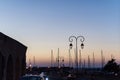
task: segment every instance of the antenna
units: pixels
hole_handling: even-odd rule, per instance
[[[31,67],[31,60],[29,58],[29,67]]]
[[[29,68],[31,72],[32,70],[32,66],[30,58],[29,60]]]
[[[84,62],[83,66],[84,70],[86,66],[86,62],[84,58]]]
[[[51,67],[53,67],[53,50],[51,50]]]
[[[93,54],[93,69],[95,66],[95,62],[94,51]]]
[[[103,58],[103,66],[105,63],[105,55]]]
[[[104,61],[103,51],[101,49],[101,66],[103,69]]]
[[[58,50],[58,67],[60,67],[59,60],[59,47]]]
[[[62,57],[60,58],[61,64],[61,66],[64,67],[65,66],[64,63],[64,57]]]
[[[34,66],[36,66],[35,61],[35,55],[33,58]]]
[[[71,53],[69,48],[69,67],[71,67]]]
[[[88,54],[88,68],[90,68],[90,58]]]

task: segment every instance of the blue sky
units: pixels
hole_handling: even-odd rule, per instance
[[[67,51],[69,42],[68,41],[69,36],[73,35],[77,36],[82,34],[85,38],[85,48],[83,52],[84,54],[85,52],[84,57],[85,59],[87,55],[91,55],[92,52],[95,52],[96,56],[100,56],[97,53],[101,54],[99,53],[102,48],[104,52],[105,50],[106,55],[110,54],[114,54],[118,60],[119,61],[118,56],[117,58],[118,54],[120,57],[120,49],[119,51],[120,45],[120,31],[119,33],[120,27],[120,1],[118,0],[18,0],[12,0],[8,1],[7,0],[3,1],[0,1],[0,31],[6,34],[28,46],[27,57],[27,61],[34,56],[36,56],[36,61],[38,61],[38,64],[44,65],[44,60],[48,60],[49,62],[50,50],[52,49],[56,52],[57,52],[57,48],[60,48],[61,52],[62,57],[63,56],[62,52],[66,54],[66,62],[67,60]],[[43,55],[48,55],[47,57]]]

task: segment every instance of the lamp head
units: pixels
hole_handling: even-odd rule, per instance
[[[73,46],[71,42],[69,46],[70,48],[71,50]]]
[[[83,49],[84,48],[84,44],[82,43],[81,45],[81,49]]]

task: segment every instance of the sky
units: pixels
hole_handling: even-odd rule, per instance
[[[70,36],[84,36],[85,38],[84,45],[85,45],[83,50],[82,51],[82,60],[87,60],[88,54],[92,60],[92,55],[94,52],[95,56],[96,64],[100,64],[101,54],[101,50],[103,50],[104,56],[106,61],[110,59],[112,54],[117,61],[120,65],[120,11],[120,1],[118,0],[1,0],[0,3],[0,32],[1,32],[13,38],[22,43],[28,47],[26,55],[26,60],[28,65],[29,63],[29,58],[33,64],[33,58],[35,55],[35,61],[36,65],[41,66],[50,66],[51,49],[52,51],[53,49],[54,59],[54,61],[57,55],[57,51],[59,47],[61,57],[64,57],[66,63],[68,62],[68,58],[69,40],[68,40]],[[71,51],[71,53],[74,63],[74,57],[75,41],[74,39],[73,48]],[[80,46],[79,46],[82,42],[78,41],[78,47],[80,50]]]

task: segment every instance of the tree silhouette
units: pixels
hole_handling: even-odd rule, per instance
[[[119,65],[115,62],[115,59],[111,59],[111,61],[110,59],[104,67],[103,70],[108,72],[112,72],[117,73],[120,71]]]

